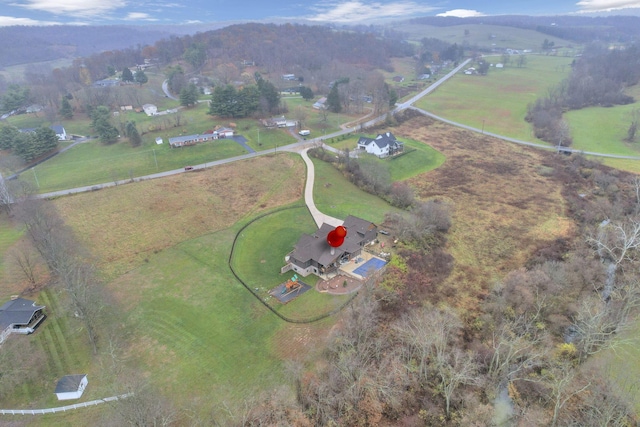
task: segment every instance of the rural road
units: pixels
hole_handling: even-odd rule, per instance
[[[166,96],[171,99],[177,101],[179,101],[179,99],[172,95],[169,90],[168,87],[168,80],[164,80],[162,84],[162,89]]]
[[[488,135],[509,142],[546,150],[556,150],[556,147],[520,140],[489,132],[440,117],[422,109],[413,106],[412,104],[435,90],[469,63],[472,59],[467,59],[436,82],[424,90],[407,100],[397,105],[391,114],[410,108],[435,119],[457,127]],[[136,182],[169,176],[186,172],[181,168],[130,179],[75,188],[40,194],[36,197],[43,198],[56,197],[101,189],[132,182]],[[352,128],[347,128],[306,141],[302,141],[277,148],[283,151],[290,151],[297,152],[306,147],[311,147],[328,139],[351,133],[361,128],[373,127],[386,119],[387,113]],[[250,153],[230,158],[194,165],[193,169],[198,170],[272,153],[271,149],[257,152]],[[568,148],[571,152],[599,157],[636,160],[640,160],[639,156],[628,156],[585,151]],[[168,82],[166,79],[162,85],[163,90],[169,98],[178,100],[171,95],[168,89]],[[307,166],[309,171],[313,172],[313,168]]]

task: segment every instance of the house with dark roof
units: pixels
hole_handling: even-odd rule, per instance
[[[304,277],[314,273],[319,276],[328,277],[335,275],[338,271],[341,265],[360,255],[364,246],[377,238],[377,226],[369,221],[350,215],[345,220],[343,225],[347,230],[347,234],[342,245],[334,249],[327,243],[327,236],[335,227],[325,223],[313,234],[303,234],[295,245],[294,250],[285,257],[285,261],[290,265],[291,269]]]
[[[57,137],[58,137],[58,140],[67,140],[67,136],[66,131],[62,125],[53,125],[49,127],[55,132]],[[23,128],[18,130],[21,132],[24,133],[35,133],[37,129],[38,128]]]
[[[60,400],[64,400],[77,399],[81,397],[88,383],[88,379],[86,374],[79,374],[77,375],[66,375],[59,380],[56,386],[55,393],[59,401]]]
[[[31,334],[37,327],[46,317],[43,312],[44,306],[38,306],[32,301],[22,298],[17,297],[12,299],[0,307],[0,345],[4,342],[10,334],[14,333],[25,334]]]
[[[404,150],[404,143],[397,140],[391,132],[387,132],[383,134],[378,134],[376,138],[360,137],[357,143],[357,148],[365,151],[368,153],[373,154],[381,158],[396,154]]]

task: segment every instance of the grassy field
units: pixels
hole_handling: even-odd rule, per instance
[[[625,141],[632,118],[632,112],[639,108],[637,101],[633,104],[608,108],[594,107],[565,112],[564,116],[571,126],[571,133],[574,140],[573,148],[589,151],[635,156],[640,156],[640,147],[638,143],[629,143]]]
[[[16,409],[33,407],[42,408],[60,406],[53,392],[58,379],[65,375],[72,373],[86,373],[91,377],[98,378],[98,366],[92,365],[89,346],[86,334],[75,319],[70,318],[62,306],[63,302],[59,291],[50,288],[33,295],[29,295],[24,297],[35,300],[39,305],[44,305],[47,316],[45,320],[33,335],[12,337],[9,339],[25,339],[30,340],[32,345],[45,354],[46,365],[44,376],[34,381],[26,383],[15,391],[12,395],[3,399],[2,407]],[[103,396],[97,387],[88,387],[81,401],[90,400],[108,396]]]
[[[108,277],[115,277],[143,263],[147,257],[182,242],[216,230],[226,229],[243,218],[249,217],[274,208],[279,205],[293,203],[301,198],[305,177],[304,164],[299,156],[289,153],[283,153],[276,156],[263,156],[190,174],[182,174],[166,178],[110,188],[95,192],[56,199],[54,203],[67,222],[94,252]]]
[[[247,151],[234,141],[229,139],[211,141],[194,146],[173,149],[167,144],[159,145],[147,143],[135,149],[124,143],[105,146],[95,140],[81,144],[22,174],[20,179],[30,182],[38,192],[45,192],[128,179],[167,170],[184,168],[184,166],[222,159],[247,153]]]
[[[0,254],[5,254],[8,249],[19,240],[23,233],[23,230],[10,222],[6,214],[2,213],[0,215]],[[15,291],[15,286],[11,286],[10,280],[5,275],[6,267],[5,269],[6,260],[4,255],[0,257],[0,286],[0,290],[6,291],[1,295],[5,295],[16,292]]]
[[[402,30],[407,33],[410,40],[419,41],[425,37],[436,38],[452,44],[456,43],[460,45],[477,46],[489,49],[503,50],[508,48],[512,49],[540,51],[545,38],[559,47],[567,47],[566,51],[577,53],[577,47],[567,48],[571,43],[564,40],[535,31],[504,26],[484,25],[478,24],[447,26],[442,27],[416,24],[403,25]]]
[[[533,136],[530,124],[524,121],[528,104],[546,94],[547,89],[555,85],[568,75],[572,58],[547,56],[527,55],[527,66],[519,69],[514,65],[499,69],[491,68],[487,76],[458,74],[433,93],[419,101],[416,106],[445,118],[491,132],[524,140],[541,142]],[[491,62],[496,62],[500,60],[496,58]]]
[[[400,211],[381,199],[361,190],[344,178],[341,173],[328,163],[312,158],[315,167],[316,175],[314,186],[314,201],[318,209],[324,213],[342,219],[351,214],[366,219],[375,223],[381,223],[386,213]]]

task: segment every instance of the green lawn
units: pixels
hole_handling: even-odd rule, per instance
[[[167,170],[182,168],[186,165],[203,163],[244,154],[248,152],[233,140],[216,140],[193,146],[171,149],[166,141],[162,146],[147,142],[140,147],[134,148],[125,143],[118,143],[106,146],[96,141],[81,144],[22,174],[20,178],[30,182],[41,192],[52,191],[126,179]]]
[[[608,108],[598,107],[593,107],[567,112],[563,115],[570,125],[574,148],[586,151],[601,152],[613,154],[636,156],[640,155],[640,143],[629,143],[623,140],[627,135],[627,131],[631,123],[632,112],[639,108],[638,102],[632,104]]]
[[[5,214],[0,214],[0,278],[2,275],[4,270],[5,258],[6,260],[5,253],[9,247],[15,243],[23,235],[23,229],[13,226],[6,216]],[[1,298],[6,296],[0,296]]]
[[[300,297],[284,305],[269,295],[268,291],[292,277],[294,273],[290,272],[280,275],[280,269],[285,263],[284,258],[292,249],[302,233],[313,233],[317,228],[306,207],[302,206],[273,213],[254,222],[242,231],[237,241],[234,254],[233,265],[240,277],[266,301],[269,305],[289,318],[297,320],[311,319],[328,313],[340,307],[348,300],[350,296],[334,296],[320,293],[313,289],[308,291]],[[312,286],[316,284],[318,278],[314,274],[301,279],[306,283]]]
[[[91,366],[91,352],[85,332],[77,320],[70,318],[66,312],[61,296],[55,288],[49,288],[33,296],[27,297],[46,307],[44,311],[47,317],[34,334],[26,336],[17,336],[9,339],[24,339],[29,340],[31,345],[43,351],[46,356],[46,367],[44,376],[34,381],[25,383],[22,387],[17,388],[11,396],[4,399],[2,407],[16,409],[32,407],[41,408],[60,406],[54,393],[55,385],[58,379],[71,373],[86,373],[90,376],[97,371],[97,366]],[[89,387],[81,401],[102,398],[104,390]]]
[[[392,181],[402,181],[422,173],[429,171],[438,167],[445,161],[445,156],[423,143],[403,138],[399,138],[400,141],[404,142],[407,153],[401,156],[390,157],[385,159],[378,159],[374,156],[366,154],[363,155],[375,159],[389,169]],[[343,139],[335,137],[334,141],[326,141],[331,146],[343,150],[347,149],[352,150],[356,147],[360,135],[350,136]],[[375,137],[375,135],[365,135],[368,137]]]
[[[417,102],[416,106],[445,118],[491,132],[520,139],[539,142],[533,135],[530,124],[524,121],[528,104],[545,95],[548,89],[556,85],[569,74],[571,58],[548,56],[528,55],[526,67],[518,68],[513,64],[502,69],[491,68],[486,76],[458,74],[434,92]],[[494,63],[500,61],[499,57],[489,57],[489,61]]]
[[[375,223],[382,223],[387,212],[401,212],[376,196],[366,193],[345,179],[340,172],[331,165],[317,159],[312,158],[315,168],[314,200],[317,207],[323,213],[343,219],[351,214],[366,219]]]

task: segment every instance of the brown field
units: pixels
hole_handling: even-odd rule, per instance
[[[277,206],[294,202],[301,198],[306,173],[302,160],[291,154],[282,154],[275,156],[265,156],[201,171],[107,189],[75,196],[59,198],[54,203],[68,223],[93,251],[105,274],[113,279],[140,264],[150,253],[157,252],[189,239],[226,228],[244,218]]]
[[[565,204],[561,195],[561,186],[550,178],[541,175],[542,163],[549,164],[551,154],[515,145],[449,126],[425,117],[417,117],[403,123],[394,133],[424,142],[443,153],[447,159],[441,168],[410,179],[410,183],[417,189],[417,194],[424,199],[436,197],[450,202],[453,207],[453,218],[446,249],[455,259],[454,269],[441,290],[452,305],[469,315],[477,308],[478,301],[509,271],[521,267],[540,245],[573,234],[573,222],[565,216]]]

